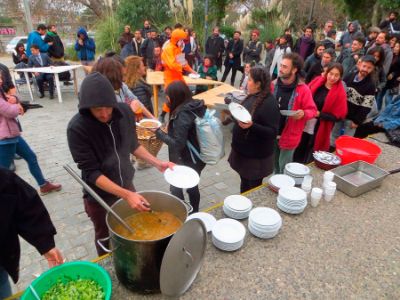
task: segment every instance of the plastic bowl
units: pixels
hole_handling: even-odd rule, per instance
[[[350,136],[340,136],[336,141],[336,151],[337,155],[341,158],[342,162],[341,164],[344,165],[360,160],[373,164],[382,152],[381,148],[375,144],[364,139],[355,138]]]
[[[55,284],[60,281],[65,282],[78,279],[88,279],[93,280],[101,286],[104,292],[106,300],[111,299],[112,287],[111,278],[105,269],[94,263],[83,261],[78,261],[74,262],[69,262],[52,268],[42,274],[30,284],[38,294],[40,298]],[[37,298],[33,294],[29,286],[25,291],[21,298],[23,300],[36,300]]]

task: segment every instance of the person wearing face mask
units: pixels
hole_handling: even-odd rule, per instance
[[[176,29],[172,32],[170,41],[165,47],[162,52],[161,57],[162,62],[164,67],[164,88],[167,89],[168,85],[174,81],[178,80],[179,81],[185,82],[183,76],[184,71],[191,73],[197,74],[189,65],[185,59],[185,55],[182,51],[182,47],[184,44],[184,39],[186,39],[187,35],[182,29]],[[163,107],[163,111],[160,117],[163,122],[165,115],[169,110],[168,105],[164,103]]]
[[[316,117],[307,122],[299,145],[294,154],[294,161],[301,163],[308,163],[312,161],[312,155],[313,151],[328,151],[330,146],[330,135],[335,123],[344,119],[347,113],[347,98],[345,89],[341,79],[343,74],[343,68],[340,63],[332,63],[328,65],[327,70],[323,75],[317,77],[308,84],[311,91],[317,110]]]

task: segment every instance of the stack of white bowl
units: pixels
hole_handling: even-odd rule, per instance
[[[279,209],[289,214],[298,214],[302,213],[307,205],[307,196],[306,192],[299,188],[295,187],[289,187],[285,188],[280,188],[277,199],[277,205]]]
[[[243,246],[246,230],[243,224],[238,221],[229,218],[225,218],[217,221],[213,227],[212,232],[212,241],[215,247],[222,250],[227,251],[233,251],[237,250]]]
[[[275,237],[278,233],[282,225],[282,218],[276,210],[266,207],[257,207],[250,212],[248,226],[249,231],[255,236],[263,239],[267,239]]]
[[[241,195],[232,195],[225,198],[223,208],[224,213],[229,217],[233,218],[234,219],[244,219],[248,217],[253,205],[252,204],[251,200]]]
[[[301,185],[305,176],[310,174],[310,168],[302,164],[298,163],[287,163],[284,170],[284,174],[291,176],[295,181],[296,185]]]
[[[273,191],[277,193],[278,192],[280,188],[284,187],[293,186],[291,187],[295,186],[295,180],[291,177],[287,175],[281,174],[278,174],[271,176],[268,181],[268,188]]]

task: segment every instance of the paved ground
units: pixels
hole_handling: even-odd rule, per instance
[[[30,110],[20,119],[23,129],[23,135],[37,155],[41,167],[47,179],[63,184],[63,191],[47,195],[42,198],[57,229],[56,243],[66,257],[68,261],[79,260],[90,260],[97,257],[93,242],[94,236],[92,224],[83,209],[80,186],[63,168],[64,163],[74,165],[66,142],[66,126],[70,119],[77,111],[77,97],[73,94],[73,87],[65,87],[63,95],[64,102],[60,105],[56,100],[42,99],[35,98],[36,102],[42,104],[43,108]],[[220,201],[225,197],[239,192],[239,177],[229,166],[226,160],[226,157],[215,166],[207,166],[202,173],[200,185],[201,197],[201,208],[208,207]],[[34,279],[33,274],[39,274],[47,269],[47,263],[32,246],[21,240],[22,250],[20,268],[20,281],[13,287],[15,292],[24,288]],[[137,171],[134,180],[134,184],[138,190],[154,189],[168,192],[168,185],[161,174],[155,168]],[[17,174],[35,187],[37,186],[27,167],[24,160],[16,160]],[[229,127],[225,129],[227,155],[229,154],[231,133]],[[164,144],[158,158],[167,159],[167,149]],[[29,99],[25,86],[21,91],[24,101]],[[2,58],[1,62],[11,66],[11,60],[7,58]],[[83,73],[81,73],[79,82],[83,77]]]

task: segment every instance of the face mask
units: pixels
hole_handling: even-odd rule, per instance
[[[181,48],[184,46],[184,41],[183,40],[179,40],[177,43],[177,46]]]

